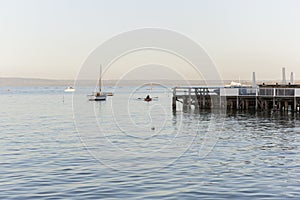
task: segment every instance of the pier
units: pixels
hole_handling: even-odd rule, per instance
[[[294,84],[270,84],[268,85],[262,84],[255,86],[224,87],[206,86],[200,86],[178,87],[173,88],[173,92],[172,105],[173,111],[176,111],[178,103],[181,103],[183,109],[216,109],[239,110],[271,111],[286,111],[299,112],[300,108],[300,85]]]

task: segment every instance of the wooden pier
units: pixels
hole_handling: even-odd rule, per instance
[[[177,87],[173,88],[173,94],[172,105],[173,111],[176,111],[178,103],[181,103],[183,109],[216,109],[239,110],[271,111],[285,111],[300,112],[300,85],[290,85],[292,84],[284,85],[267,85],[263,84],[255,87],[212,87],[206,86],[192,87]]]

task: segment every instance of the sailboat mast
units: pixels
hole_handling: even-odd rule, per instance
[[[100,65],[100,71],[99,84],[98,82],[99,86],[98,84],[99,90],[100,93],[101,91],[101,87],[102,87],[101,83],[102,69],[102,65]]]

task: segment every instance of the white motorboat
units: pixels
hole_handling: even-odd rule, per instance
[[[72,87],[71,86],[67,87],[64,91],[65,92],[74,92],[76,90]]]
[[[246,85],[242,84],[239,82],[230,81],[232,82],[228,85],[225,85],[225,88],[239,88],[244,87],[242,88],[247,87],[251,87],[251,85]]]

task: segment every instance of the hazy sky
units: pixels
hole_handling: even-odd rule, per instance
[[[206,50],[217,66],[224,79],[251,79],[252,71],[256,71],[257,79],[281,79],[281,66],[286,66],[288,75],[292,70],[296,75],[296,79],[300,79],[300,0],[190,0],[186,1],[164,0],[77,0],[0,0],[0,77],[27,77],[61,79],[74,79],[84,61],[95,48],[103,42],[117,34],[134,29],[148,27],[156,27],[170,29],[186,35],[198,43]]]

